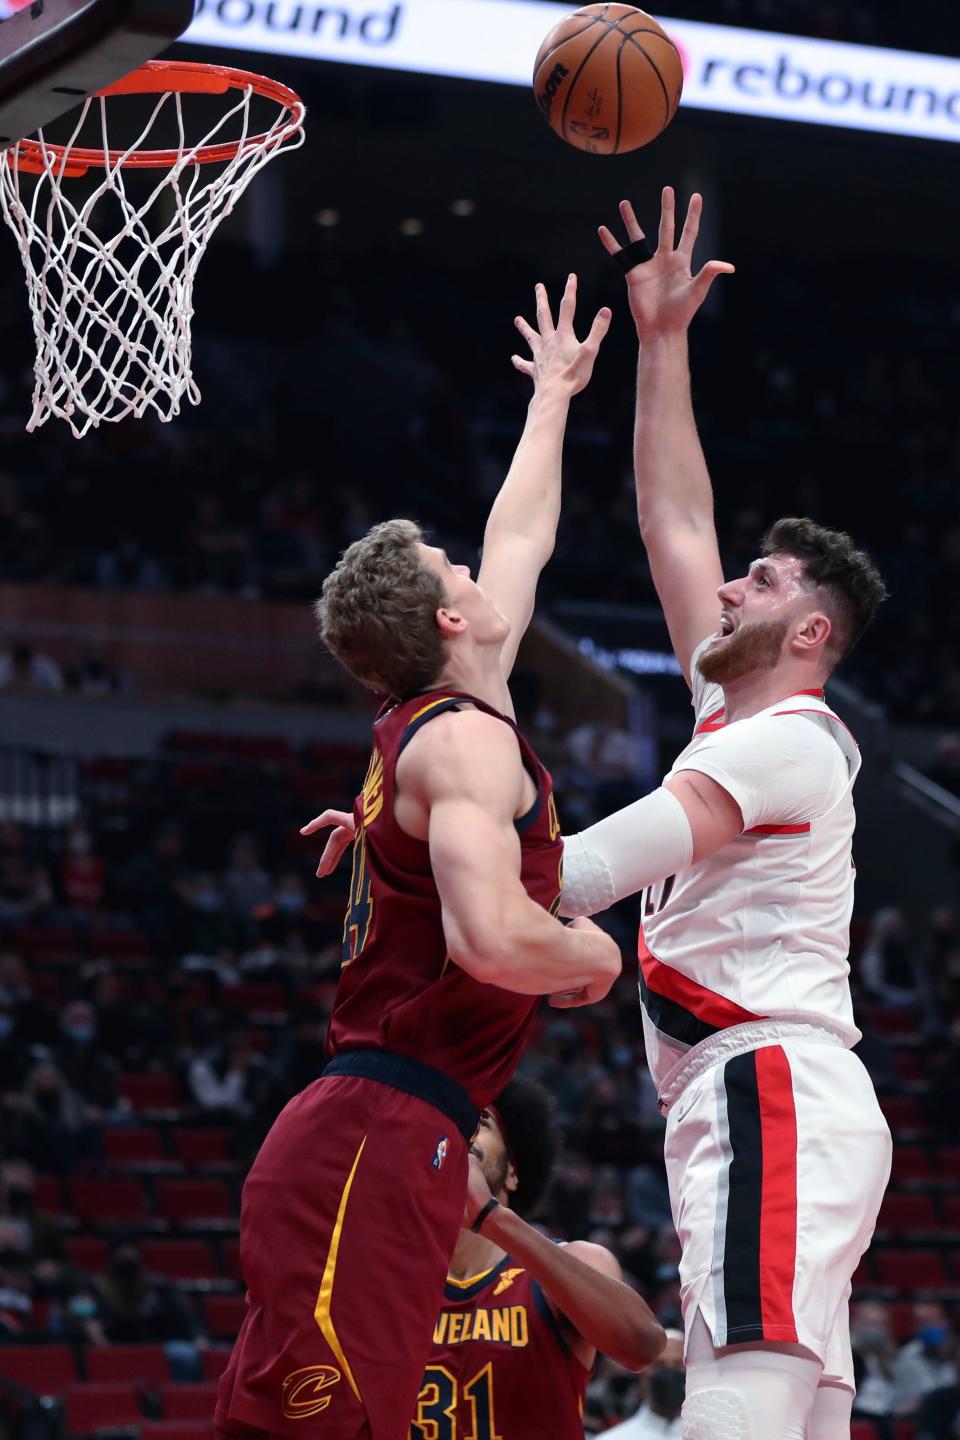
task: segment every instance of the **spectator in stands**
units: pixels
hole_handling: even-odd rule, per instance
[[[24,923],[34,919],[42,919],[43,914],[52,904],[53,892],[49,876],[30,854],[23,827],[13,822],[0,824],[0,922]]]
[[[102,1313],[103,1304],[99,1290],[94,1283],[84,1280],[69,1289],[60,1308],[60,1317],[63,1331],[68,1338],[96,1347],[103,1347],[110,1343],[105,1331]]]
[[[0,1167],[0,1217],[7,1228],[7,1235],[16,1235],[20,1243],[18,1247],[31,1264],[47,1261],[61,1261],[65,1253],[62,1227],[55,1217],[36,1211],[36,1185],[34,1173],[30,1165],[20,1160],[7,1160]]]
[[[80,1103],[69,1089],[61,1072],[55,1065],[45,1061],[34,1066],[26,1078],[22,1093],[14,1099],[8,1098],[7,1146],[10,1154],[25,1159],[40,1172],[67,1175],[83,1170],[97,1169],[102,1156],[102,1138],[97,1127],[84,1119]]]
[[[667,1330],[667,1343],[658,1360],[640,1376],[639,1385],[641,1400],[640,1408],[628,1419],[603,1433],[611,1440],[680,1440],[681,1432],[680,1415],[685,1396],[685,1375],[683,1355],[683,1336],[679,1330]]]
[[[220,1113],[225,1118],[247,1117],[252,1113],[258,1094],[258,1080],[262,1078],[263,1065],[259,1057],[249,1046],[244,1031],[231,1032],[223,1041],[215,1041],[191,1061],[187,1076],[189,1088],[194,1101],[205,1111]]]
[[[13,1018],[17,1038],[25,1045],[50,1042],[54,1039],[55,1029],[50,1011],[38,1001],[29,983],[25,964],[21,956],[10,951],[0,952],[0,1010],[6,1009]],[[6,1088],[0,1078],[0,1094]],[[10,1027],[6,1026],[7,1034],[11,1033]]]
[[[924,1400],[934,1392],[955,1388],[960,1382],[957,1341],[942,1303],[934,1301],[920,1301],[914,1305],[914,1337],[901,1348],[894,1362],[894,1404],[897,1415],[917,1415]]]
[[[87,653],[68,672],[68,679],[70,687],[82,695],[94,697],[115,694],[126,688],[118,672],[109,665],[102,655]]]
[[[888,1440],[889,1428],[883,1431],[883,1422],[892,1421],[895,1403],[894,1368],[897,1354],[887,1306],[877,1301],[864,1301],[856,1307],[851,1328],[851,1341],[857,1390],[854,1405],[854,1416],[876,1422],[883,1432],[881,1440]]]
[[[119,1093],[117,1071],[113,1062],[101,1053],[96,1045],[98,1029],[97,1014],[92,1005],[83,999],[71,1002],[62,1009],[59,1019],[61,1038],[58,1053],[61,1071],[72,1092],[82,1101],[88,1120],[118,1119],[130,1113],[130,1105]]]
[[[870,932],[860,960],[860,976],[865,990],[871,999],[887,1006],[907,1006],[917,1001],[920,985],[916,963],[916,948],[902,911],[889,907],[876,912],[872,920]]]
[[[231,852],[231,862],[224,881],[224,896],[228,912],[239,920],[251,922],[259,911],[269,906],[273,898],[273,888],[269,876],[260,863],[258,843],[254,837],[249,835],[240,835],[235,839]]]
[[[63,676],[59,665],[52,657],[36,652],[28,645],[19,642],[0,654],[0,690],[10,689],[43,692],[58,692],[64,688]]]
[[[139,1250],[134,1244],[124,1243],[114,1251],[107,1274],[99,1283],[99,1317],[108,1343],[151,1343],[164,1345],[176,1379],[200,1378],[198,1350],[206,1344],[191,1309],[176,1288],[169,1281],[145,1275]]]
[[[138,852],[118,877],[118,901],[135,913],[144,927],[161,938],[167,939],[177,912],[177,887],[187,877],[183,854],[183,831],[178,823],[168,820],[156,830],[149,850]]]
[[[99,909],[104,896],[106,877],[106,866],[104,860],[95,853],[92,834],[88,826],[82,822],[71,826],[67,833],[65,851],[60,863],[60,887],[64,902],[71,910],[86,915]]]

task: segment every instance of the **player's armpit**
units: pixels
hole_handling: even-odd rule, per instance
[[[691,661],[696,648],[719,628],[721,607],[717,592],[724,582],[712,517],[709,522],[685,521],[672,512],[660,514],[655,508],[650,516],[641,520],[641,531],[657,593],[662,606],[672,645],[687,684],[691,686]]]
[[[713,853],[743,832],[743,816],[735,800],[722,786],[708,776],[695,771],[682,771],[666,779],[664,786],[679,802],[687,816],[693,839],[693,864]]]

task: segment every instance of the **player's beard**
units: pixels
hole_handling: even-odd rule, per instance
[[[706,681],[723,686],[739,680],[756,671],[773,669],[780,657],[788,626],[786,621],[769,621],[743,624],[726,642],[709,647],[699,658],[698,667],[700,674]]]

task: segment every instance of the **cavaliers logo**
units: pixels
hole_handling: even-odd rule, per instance
[[[332,1401],[329,1391],[341,1378],[340,1371],[333,1367],[324,1365],[315,1365],[299,1369],[291,1373],[282,1382],[284,1417],[292,1419],[302,1419],[322,1413]]]
[[[503,1272],[493,1293],[495,1297],[510,1287],[516,1278],[524,1273],[524,1269],[521,1267],[509,1269]]]

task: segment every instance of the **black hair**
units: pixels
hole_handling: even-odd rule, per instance
[[[516,1170],[518,1185],[511,1198],[511,1208],[523,1216],[534,1212],[549,1184],[561,1143],[553,1099],[544,1086],[524,1076],[517,1075],[509,1082],[494,1103],[503,1125],[505,1140]]]
[[[838,661],[849,654],[861,637],[888,593],[882,577],[873,560],[864,550],[857,548],[848,533],[828,529],[807,518],[782,518],[774,524],[762,541],[762,555],[785,554],[803,560],[805,581],[824,591],[832,603],[834,626],[831,645]]]

